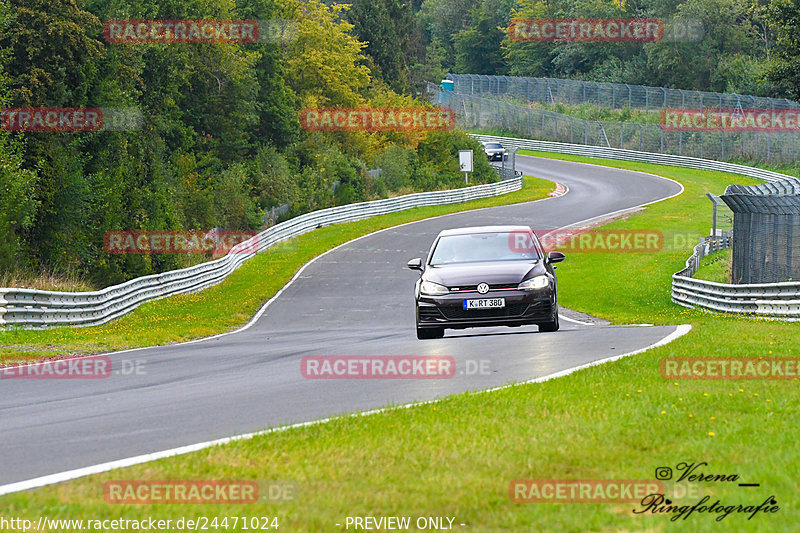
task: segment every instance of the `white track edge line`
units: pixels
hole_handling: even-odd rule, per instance
[[[596,324],[590,322],[586,322],[574,319],[566,316],[560,313],[559,314],[560,318],[570,322],[580,324],[582,325],[595,326]]]

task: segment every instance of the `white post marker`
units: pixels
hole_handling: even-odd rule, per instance
[[[465,183],[468,184],[468,173],[473,171],[473,150],[459,150],[459,160],[460,170],[465,173]]]

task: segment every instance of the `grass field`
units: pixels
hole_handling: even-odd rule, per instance
[[[559,268],[560,304],[620,323],[692,324],[692,331],[668,345],[542,383],[522,385],[491,392],[451,396],[439,402],[367,416],[343,417],[324,424],[288,430],[32,491],[0,497],[5,515],[30,517],[107,518],[262,516],[278,517],[281,531],[344,531],[347,516],[454,516],[457,530],[489,532],[745,531],[796,531],[800,511],[794,502],[800,471],[796,427],[800,403],[797,381],[677,381],[664,379],[659,372],[660,359],[671,356],[797,357],[800,338],[796,324],[718,316],[676,306],[669,301],[670,275],[681,268],[692,247],[667,246],[686,235],[702,235],[708,228],[706,191],[720,193],[728,183],[752,184],[752,180],[720,173],[547,154],[535,154],[650,172],[680,181],[686,189],[683,195],[651,206],[606,227],[628,229],[659,229],[666,237],[663,251],[651,254],[573,253]],[[743,515],[698,513],[672,522],[666,514],[636,514],[643,507],[633,503],[515,503],[509,499],[509,485],[514,479],[576,479],[614,480],[653,479],[656,467],[675,467],[683,462],[708,462],[700,470],[706,474],[739,475],[738,482],[680,482],[668,490],[689,489],[691,497],[673,499],[682,505],[696,503],[704,494],[727,505],[758,505],[772,495],[780,509],[774,514]],[[166,479],[289,480],[298,484],[297,500],[285,504],[222,505],[108,505],[103,498],[103,483],[110,480],[161,480]],[[760,487],[739,487],[737,483],[760,483]]]
[[[726,249],[708,255],[701,260],[700,266],[693,276],[694,278],[721,283],[730,283],[731,278],[732,256],[732,249]]]

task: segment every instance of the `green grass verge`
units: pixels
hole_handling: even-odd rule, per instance
[[[329,249],[360,236],[385,228],[412,221],[467,210],[531,201],[545,197],[554,190],[553,182],[525,176],[522,190],[496,197],[449,205],[420,207],[358,221],[325,227],[280,243],[246,262],[222,283],[197,293],[177,296],[146,303],[124,317],[102,326],[79,328],[63,327],[39,331],[17,329],[0,331],[0,363],[10,363],[81,354],[93,354],[145,346],[163,345],[200,338],[232,330],[246,323],[264,302],[280,290],[304,264]]]
[[[700,261],[700,266],[693,276],[694,278],[721,283],[730,283],[731,278],[732,258],[732,249],[726,249],[708,255]]]
[[[680,196],[648,206],[643,212],[631,215],[603,226],[603,230],[651,230],[663,234],[663,247],[658,253],[572,253],[559,269],[560,301],[564,306],[603,317],[618,323],[639,323],[672,324],[683,323],[690,317],[709,319],[705,314],[692,311],[670,303],[671,274],[681,269],[699,238],[708,234],[711,226],[711,206],[705,194],[709,192],[719,194],[731,183],[747,185],[758,183],[756,180],[738,175],[632,162],[600,159],[520,150],[519,154],[596,164],[656,174],[682,183],[685,189]],[[583,279],[591,279],[592,283],[583,283]]]
[[[666,356],[797,356],[800,337],[794,324],[711,315],[679,307],[669,302],[670,275],[682,266],[692,247],[690,242],[682,249],[650,254],[572,253],[558,270],[561,304],[621,322],[690,323],[693,331],[668,345],[544,383],[519,386],[490,393],[453,395],[438,403],[363,417],[346,417],[324,424],[287,431],[0,498],[6,516],[81,518],[145,517],[278,516],[282,531],[343,531],[346,516],[452,516],[469,531],[616,532],[620,531],[763,532],[795,531],[800,512],[794,503],[798,476],[797,418],[800,404],[797,381],[674,381],[661,378],[658,362]],[[743,488],[732,482],[680,483],[699,495],[674,501],[690,505],[707,493],[726,504],[757,505],[774,494],[781,511],[747,520],[747,515],[734,514],[717,522],[718,515],[698,514],[673,522],[667,516],[634,514],[635,503],[511,503],[508,484],[514,479],[653,479],[655,468],[685,462],[707,462],[704,473],[740,475],[739,482],[761,483],[759,488]],[[220,479],[293,480],[299,485],[297,501],[279,505],[152,505],[138,506],[108,505],[102,497],[105,480]],[[556,156],[661,174],[682,182],[686,193],[613,223],[611,227],[632,229],[657,228],[666,234],[708,231],[706,191],[719,192],[730,182],[749,184],[752,180],[718,173],[631,163]]]

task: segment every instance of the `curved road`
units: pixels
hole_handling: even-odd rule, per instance
[[[623,328],[561,320],[560,332],[539,334],[536,327],[448,330],[444,339],[419,341],[415,338],[412,287],[418,274],[405,268],[408,259],[425,255],[433,238],[442,229],[469,225],[526,224],[538,229],[555,228],[678,194],[680,185],[651,175],[570,162],[518,156],[518,170],[568,185],[569,194],[536,202],[447,215],[385,230],[345,244],[308,265],[252,326],[241,332],[199,342],[111,354],[115,371],[126,361],[142,360],[142,375],[116,375],[100,380],[0,380],[0,485],[271,427],[328,417],[336,414],[422,400],[536,378],[601,359],[645,348],[675,331],[675,326]],[[455,358],[457,373],[451,380],[311,380],[301,377],[300,359],[309,355],[443,355]],[[473,375],[463,374],[468,361],[488,361],[488,373]],[[569,269],[569,257],[559,268]],[[571,289],[562,282],[561,293]]]

